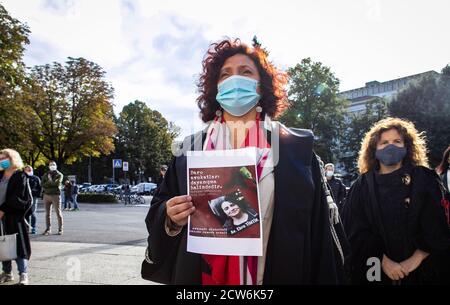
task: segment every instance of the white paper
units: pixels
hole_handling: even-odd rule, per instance
[[[197,211],[189,217],[188,226],[188,236],[187,251],[203,254],[239,256],[262,256],[262,222],[260,218],[260,205],[256,164],[256,149],[252,147],[234,150],[196,151],[187,152],[187,160],[188,193],[193,199],[193,203]]]

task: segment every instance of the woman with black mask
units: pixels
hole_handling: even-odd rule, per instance
[[[447,281],[448,266],[443,259],[450,247],[450,235],[443,207],[441,206],[442,192],[440,188],[439,178],[433,170],[429,169],[424,136],[416,130],[413,123],[397,118],[388,118],[375,124],[365,136],[359,155],[358,166],[361,175],[351,188],[343,214],[344,225],[352,248],[352,282],[362,284],[372,282],[386,284],[419,284],[442,283]],[[379,271],[372,269],[374,262],[379,262]]]

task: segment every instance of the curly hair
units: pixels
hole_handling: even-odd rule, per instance
[[[448,147],[445,151],[443,155],[443,157],[441,163],[437,166],[436,171],[437,173],[441,175],[442,174],[446,171],[450,164],[448,160],[449,159],[450,151],[450,146],[448,146]]]
[[[403,162],[416,166],[423,166],[428,167],[428,162],[426,144],[426,140],[424,132],[419,133],[412,122],[403,119],[390,117],[379,121],[367,132],[362,142],[358,160],[358,168],[360,173],[363,174],[377,167],[378,161],[375,157],[376,148],[377,144],[381,137],[382,133],[394,129],[396,129],[403,138],[407,152]]]
[[[287,94],[285,89],[288,79],[287,74],[279,70],[268,60],[266,51],[258,46],[251,47],[243,43],[238,39],[233,40],[226,39],[219,42],[211,44],[202,62],[203,70],[199,78],[197,85],[200,95],[197,99],[197,102],[203,122],[207,122],[212,120],[220,106],[216,99],[218,91],[217,87],[221,69],[227,59],[237,54],[242,54],[246,55],[253,61],[259,72],[260,76],[260,87],[262,94],[259,104],[263,110],[263,114],[267,114],[272,118],[278,117],[288,107]]]

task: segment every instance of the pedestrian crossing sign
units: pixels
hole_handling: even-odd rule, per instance
[[[113,162],[113,167],[116,168],[122,168],[122,160],[120,159],[114,159]]]

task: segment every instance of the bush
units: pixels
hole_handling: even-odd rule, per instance
[[[118,203],[114,195],[110,194],[105,194],[87,193],[83,193],[78,195],[77,200],[78,202],[85,203]]]

